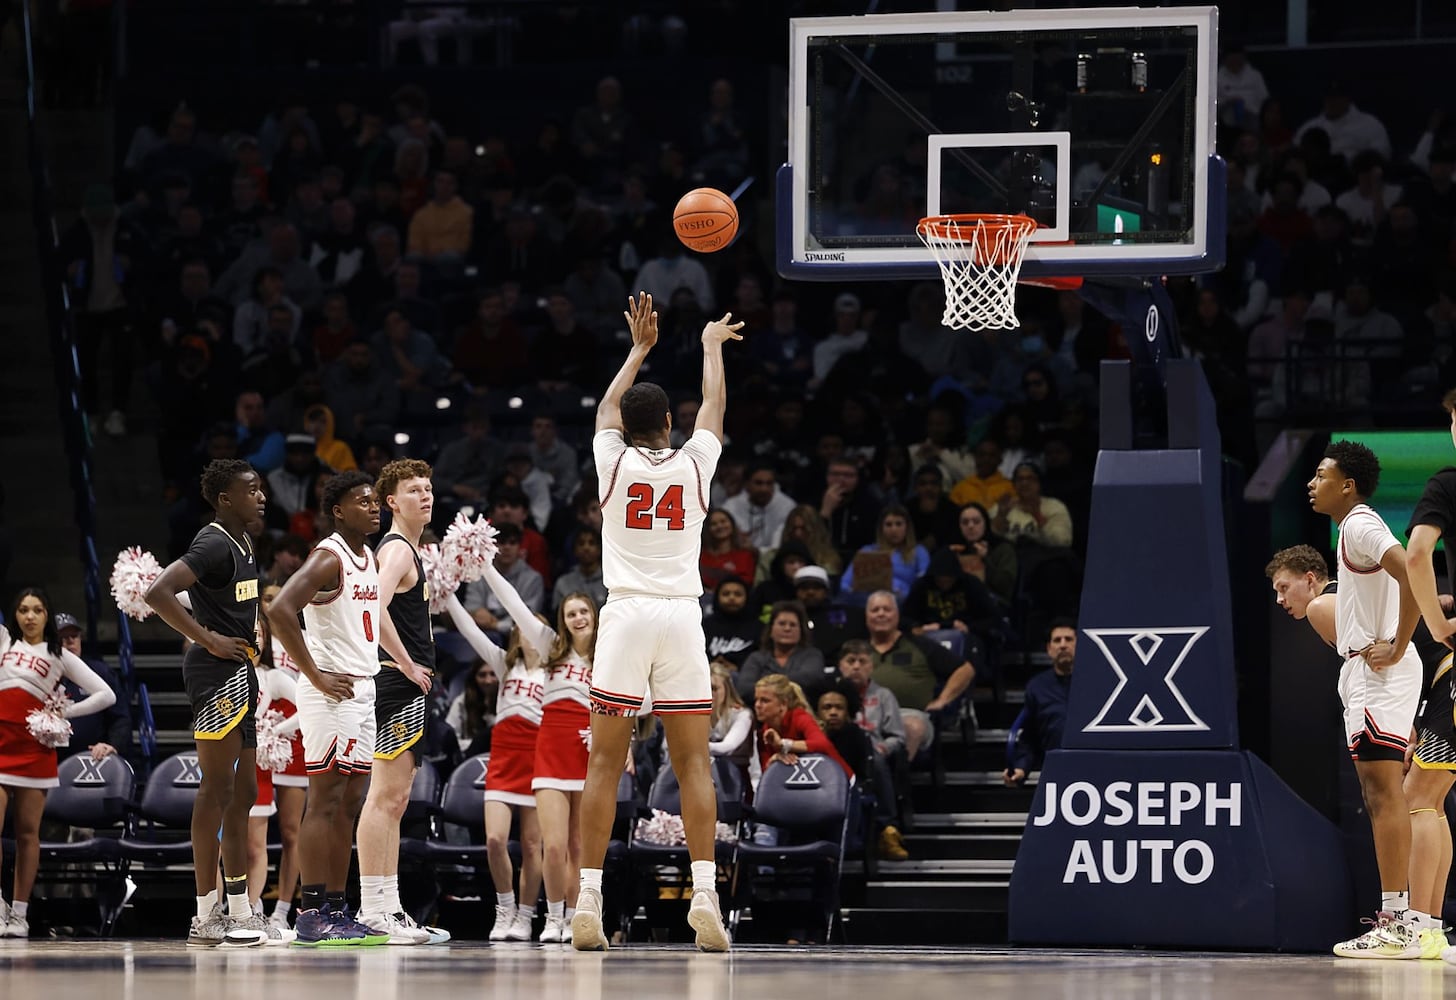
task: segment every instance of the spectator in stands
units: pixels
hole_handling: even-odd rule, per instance
[[[592,177],[603,191],[614,186],[628,155],[631,138],[632,118],[622,105],[622,86],[615,77],[607,76],[597,82],[594,104],[578,108],[571,122],[571,140],[587,175]]]
[[[68,613],[60,612],[55,615],[55,625],[63,649],[82,659],[113,691],[116,702],[101,712],[72,718],[72,731],[69,744],[56,750],[61,760],[87,750],[94,761],[115,754],[125,757],[131,752],[132,724],[129,701],[111,668],[100,658],[86,655],[83,651],[83,630],[78,620]],[[79,702],[87,696],[81,688],[68,679],[61,683],[72,702]]]
[[[500,289],[492,287],[481,292],[473,321],[457,333],[454,341],[452,378],[463,378],[475,390],[514,388],[525,380],[528,367],[528,344],[515,319],[506,312],[504,296]]]
[[[813,375],[813,345],[798,319],[796,298],[791,290],[784,288],[774,294],[771,305],[771,322],[767,327],[758,331],[752,341],[745,344],[753,361],[776,385],[786,388],[802,388]]]
[[[291,197],[284,209],[284,216],[298,231],[305,244],[309,244],[328,229],[330,213],[329,207],[323,196],[322,184],[317,173],[310,172],[299,175],[295,180]]]
[[[898,326],[898,343],[900,351],[917,362],[932,378],[948,374],[963,382],[971,373],[972,360],[966,346],[974,341],[946,327],[941,321],[944,308],[944,291],[940,284],[927,282],[915,285],[911,290],[908,303],[909,317]]]
[[[950,488],[971,474],[974,466],[970,455],[965,448],[965,435],[964,426],[948,397],[942,395],[925,411],[925,439],[910,448],[910,459],[918,465],[935,464],[942,477],[944,488]]]
[[[1220,120],[1226,124],[1238,127],[1249,127],[1259,120],[1264,103],[1270,96],[1262,74],[1249,63],[1242,45],[1231,43],[1225,45],[1217,77],[1217,86]]]
[[[463,756],[467,757],[490,752],[491,733],[495,720],[495,709],[501,681],[490,666],[479,660],[470,673],[463,690],[450,704],[445,721],[454,733]]]
[[[180,105],[171,115],[163,143],[147,154],[140,164],[140,173],[149,186],[155,186],[165,174],[174,173],[184,175],[193,190],[204,190],[221,165],[217,156],[204,144],[197,142],[197,119],[195,113],[185,105]]]
[[[800,753],[818,753],[830,757],[849,775],[853,775],[852,769],[824,734],[811,713],[804,691],[787,675],[777,673],[762,677],[753,688],[753,704],[756,721],[755,744],[759,775],[773,762],[795,763]]]
[[[343,289],[363,269],[368,251],[368,243],[362,228],[358,223],[356,210],[349,198],[337,197],[328,203],[328,223],[325,229],[312,238],[308,246],[306,256],[307,261],[327,288]]]
[[[433,339],[427,334],[415,328],[402,307],[390,306],[384,312],[382,328],[371,337],[370,346],[380,370],[395,383],[398,390],[401,406],[405,413],[417,416],[432,414],[436,411],[435,402],[448,374],[448,362],[440,356]]]
[[[521,528],[515,524],[505,522],[496,524],[498,552],[494,565],[516,591],[533,613],[540,613],[544,607],[545,587],[542,576],[529,566],[523,557],[521,545]],[[462,603],[482,629],[494,634],[492,640],[504,647],[513,626],[512,620],[484,580],[466,583]]]
[[[328,403],[335,415],[338,430],[346,440],[358,440],[369,430],[387,431],[392,436],[400,408],[399,388],[377,359],[368,342],[358,339],[347,346],[340,357],[324,369],[323,385]]]
[[[1281,285],[1285,288],[1299,287],[1313,297],[1323,292],[1332,295],[1343,288],[1344,278],[1354,264],[1355,250],[1349,238],[1349,221],[1342,210],[1331,204],[1318,209],[1314,217],[1314,238],[1295,245],[1291,250],[1281,274]]]
[[[523,442],[515,442],[508,447],[501,483],[518,489],[526,495],[528,503],[528,524],[539,531],[544,531],[549,522],[552,509],[551,488],[551,477],[533,464],[529,445]]]
[[[958,537],[958,508],[949,500],[944,488],[944,481],[940,468],[934,464],[926,464],[915,470],[908,506],[911,527],[915,536],[928,550],[954,542]]]
[[[302,321],[302,310],[285,295],[282,274],[276,267],[265,266],[260,268],[253,278],[251,297],[237,308],[233,323],[233,341],[245,360],[253,355],[266,352],[270,336],[270,311],[276,307],[286,309],[291,319],[290,341],[295,337]]]
[[[799,569],[794,578],[796,598],[805,606],[811,642],[830,660],[837,655],[841,646],[847,641],[867,635],[863,614],[857,609],[852,609],[848,605],[830,601],[830,577],[823,567],[810,565]]]
[[[720,508],[713,508],[704,520],[700,562],[701,576],[705,592],[714,590],[719,580],[731,575],[745,580],[754,578],[757,555],[753,549],[744,544],[732,517]]]
[[[548,325],[535,333],[528,350],[530,376],[543,390],[552,391],[570,388],[580,389],[594,384],[597,368],[597,341],[593,334],[577,322],[574,305],[562,288],[550,289],[547,296]]]
[[[535,467],[546,473],[551,478],[551,495],[557,503],[567,503],[575,494],[580,484],[580,463],[576,450],[560,439],[555,418],[548,414],[538,414],[532,420],[529,453]]]
[[[861,324],[861,303],[856,295],[846,292],[839,295],[834,301],[833,326],[827,335],[814,347],[811,386],[820,386],[842,358],[862,349],[868,341],[869,335]]]
[[[345,290],[349,297],[352,314],[361,317],[372,315],[375,309],[396,295],[396,276],[401,263],[399,230],[382,222],[375,222],[368,230],[369,251],[363,266],[349,281]]]
[[[394,175],[399,187],[400,194],[399,209],[408,220],[427,201],[429,194],[429,150],[425,141],[412,135],[406,135],[397,145],[395,150]]]
[[[260,178],[246,172],[239,172],[232,177],[230,191],[230,203],[227,209],[214,220],[214,231],[220,235],[225,255],[230,259],[237,258],[256,240],[262,237],[262,220],[267,215],[266,200],[261,186],[266,177]]]
[[[304,411],[302,423],[304,431],[316,440],[316,454],[320,461],[335,471],[350,471],[358,468],[358,463],[350,446],[335,436],[335,420],[332,412],[326,405],[317,404]]]
[[[1002,614],[989,590],[982,581],[964,571],[955,552],[943,547],[932,556],[926,574],[914,582],[903,608],[904,617],[913,624],[912,633],[918,635],[949,628],[967,635],[973,631],[985,639],[999,633]]]
[[[707,184],[729,192],[747,174],[749,149],[743,124],[740,120],[734,105],[734,90],[731,82],[721,78],[713,81],[709,89],[709,105],[699,122],[696,150],[697,156],[692,168],[694,175],[702,177]]]
[[[331,470],[316,456],[316,439],[311,434],[296,433],[287,435],[284,463],[268,474],[266,493],[268,500],[266,515],[269,527],[279,530],[287,530],[293,518],[307,510],[318,511],[315,501],[318,479]]]
[[[64,264],[76,314],[77,360],[82,379],[82,406],[99,422],[100,407],[99,364],[102,341],[111,342],[111,408],[103,427],[110,436],[124,436],[134,367],[135,339],[135,301],[141,289],[137,285],[138,277],[145,264],[146,238],[118,214],[111,188],[95,183],[86,189],[81,216],[66,232],[59,244],[59,258]]]
[[[575,306],[578,319],[600,340],[608,338],[616,331],[622,329],[621,305],[628,295],[622,279],[614,269],[607,265],[605,255],[600,247],[592,247],[578,256],[574,270],[564,281],[564,290]]]
[[[876,842],[878,856],[884,860],[906,861],[910,857],[895,823],[896,790],[888,766],[876,751],[871,736],[854,722],[861,712],[859,695],[854,685],[842,679],[817,694],[817,720],[832,744],[854,772],[856,796],[871,796],[874,804],[874,824],[878,831]],[[858,828],[858,816],[851,816],[851,825]],[[867,831],[870,836],[875,836],[874,831]]]
[[[283,464],[285,448],[284,434],[267,424],[263,398],[257,391],[244,391],[235,398],[235,422],[239,458],[249,462],[259,474],[265,476]]]
[[[838,665],[841,676],[852,685],[858,696],[859,710],[853,720],[871,737],[876,753],[888,759],[905,758],[906,736],[899,703],[894,694],[873,679],[874,649],[866,639],[850,639],[843,643],[838,653]]]
[[[459,178],[453,171],[441,168],[435,171],[432,181],[432,198],[414,213],[410,221],[408,235],[408,254],[422,258],[439,267],[458,268],[471,249],[474,209],[459,196]]]
[[[760,550],[776,548],[780,543],[785,522],[796,506],[795,500],[779,490],[776,479],[775,462],[761,457],[750,464],[743,491],[723,502],[722,507],[733,519],[738,529],[752,546]]]
[[[410,257],[401,260],[395,271],[392,301],[381,310],[379,314],[382,320],[384,310],[392,306],[400,308],[409,319],[413,326],[434,338],[438,338],[444,332],[442,308],[431,298],[426,296],[423,290],[424,264],[417,258]]]
[[[1389,313],[1379,308],[1372,295],[1369,278],[1360,272],[1349,276],[1343,297],[1335,309],[1335,340],[1344,346],[1343,357],[1350,359],[1367,359],[1374,362],[1376,379],[1399,374],[1399,362],[1403,355],[1404,334],[1398,321]]]
[[[292,225],[276,219],[264,221],[265,241],[252,243],[218,280],[215,293],[240,307],[251,293],[253,280],[260,268],[271,265],[282,274],[284,290],[290,300],[305,310],[317,308],[322,302],[323,285],[318,275],[302,257],[298,232]]]
[[[1374,116],[1361,110],[1352,103],[1348,89],[1340,81],[1332,81],[1327,87],[1322,113],[1300,125],[1294,136],[1294,143],[1299,144],[1307,133],[1316,129],[1323,131],[1329,138],[1330,151],[1348,163],[1361,153],[1370,149],[1388,161],[1392,153],[1390,141],[1384,125]]]
[[[553,589],[550,613],[553,618],[562,601],[572,593],[586,593],[600,606],[606,602],[608,593],[603,580],[602,565],[602,540],[600,531],[589,527],[583,527],[578,530],[572,543],[572,553],[576,564],[557,579]]]
[[[932,716],[953,703],[967,691],[975,675],[975,669],[969,659],[958,663],[943,646],[900,631],[900,611],[894,593],[880,590],[870,596],[866,605],[865,620],[874,657],[874,679],[895,695],[900,705],[906,733],[907,755],[912,761],[934,736]]]
[[[806,610],[798,601],[782,601],[773,605],[759,639],[758,648],[750,652],[739,669],[734,682],[740,694],[750,699],[755,685],[763,677],[774,674],[784,674],[807,692],[817,692],[829,679],[825,674],[834,674],[836,668],[827,665],[824,655],[811,643]]]
[[[191,258],[181,262],[175,287],[164,292],[155,306],[154,314],[157,318],[155,337],[167,348],[173,347],[178,336],[191,331],[205,315],[225,321],[232,308],[212,293],[212,271],[207,262],[199,258]]]
[[[402,18],[388,22],[385,27],[385,42],[382,61],[387,68],[395,64],[400,43],[409,40],[417,41],[421,57],[425,64],[432,67],[440,65],[439,43],[441,39],[453,40],[457,65],[468,66],[473,63],[473,42],[476,36],[488,34],[496,30],[505,30],[506,25],[497,23],[495,19],[474,16],[470,7],[435,6],[430,0],[408,0]],[[461,739],[461,747],[468,741]]]
[[[540,228],[532,209],[517,202],[504,209],[504,224],[491,237],[485,249],[484,272],[503,284],[513,281],[533,296],[559,276],[556,251]]]
[[[1276,242],[1285,255],[1296,244],[1312,237],[1314,229],[1312,218],[1299,202],[1303,184],[1297,176],[1290,172],[1283,172],[1276,177],[1266,198],[1267,203],[1257,221],[1259,231]]]
[[[1402,197],[1401,185],[1385,183],[1385,160],[1380,153],[1369,149],[1355,155],[1350,165],[1356,180],[1356,185],[1335,198],[1334,204],[1345,213],[1350,225],[1350,240],[1358,247],[1368,247],[1373,243],[1375,231],[1384,223],[1388,212]]]
[[[528,524],[529,500],[525,493],[518,488],[501,487],[492,490],[489,518],[494,525],[513,524],[521,530],[520,549],[523,559],[541,578],[546,587],[550,587],[553,575],[549,547],[544,537]]]
[[[1034,463],[1025,462],[1017,467],[1013,478],[1014,492],[998,501],[992,526],[998,535],[1017,541],[1025,540],[1049,547],[1069,547],[1072,543],[1072,524],[1069,511],[1062,501],[1041,495],[1041,471]]]
[[[711,281],[704,265],[697,260],[687,256],[681,244],[674,236],[666,235],[659,238],[658,254],[643,263],[636,277],[636,285],[651,296],[659,309],[672,303],[675,291],[685,289],[691,292],[697,307],[705,313],[713,312],[714,299]]]
[[[714,591],[712,611],[704,617],[703,626],[709,659],[726,661],[735,670],[739,669],[750,654],[757,649],[763,627],[761,618],[749,604],[747,583],[737,576],[724,576],[718,583]]]
[[[293,534],[285,534],[271,542],[271,547],[265,559],[260,547],[260,563],[263,567],[265,578],[272,584],[281,585],[300,569],[310,550],[308,543],[300,536]]]
[[[1051,659],[1051,668],[1033,676],[1026,684],[1024,710],[1025,722],[1002,777],[1008,787],[1023,784],[1031,771],[1040,769],[1046,753],[1061,747],[1070,687],[1074,665],[1077,637],[1076,624],[1068,619],[1059,619],[1052,624],[1048,634],[1046,653]]]
[[[760,622],[766,621],[769,609],[776,602],[796,599],[795,577],[799,569],[810,564],[813,560],[808,549],[801,541],[787,540],[775,551],[765,571],[759,573],[756,585],[752,589],[749,596],[749,609]]]
[[[843,564],[847,565],[853,553],[874,540],[879,506],[868,487],[862,484],[859,464],[850,459],[838,458],[829,461],[826,470],[826,488],[821,500],[818,513],[828,527],[830,541]]]
[[[358,329],[350,312],[348,299],[344,293],[336,291],[328,294],[324,301],[321,321],[315,324],[307,344],[318,364],[325,365],[336,360],[350,343],[359,337]]]
[[[1404,199],[1413,209],[1426,239],[1436,251],[1444,250],[1456,219],[1456,185],[1453,181],[1453,173],[1456,169],[1456,147],[1443,143],[1435,146],[1432,150],[1422,176],[1410,180],[1406,185]]]
[[[726,757],[737,763],[746,778],[754,742],[752,738],[753,714],[744,705],[733,682],[736,669],[734,664],[724,659],[714,659],[710,664],[713,706],[710,718],[710,735],[709,752],[712,757]]]
[[[1003,455],[1000,444],[992,438],[986,437],[974,449],[974,472],[955,484],[950,493],[951,501],[961,507],[975,502],[985,507],[993,506],[1013,492],[1012,482],[1000,471]]]
[[[907,510],[899,504],[891,504],[882,509],[878,518],[875,541],[860,548],[859,553],[877,553],[890,556],[891,588],[899,600],[907,597],[915,580],[924,575],[929,566],[929,556],[924,547],[917,543]],[[841,594],[855,591],[855,567],[852,563],[845,571],[840,582]]]

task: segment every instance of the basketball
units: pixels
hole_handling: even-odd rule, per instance
[[[711,188],[698,188],[685,193],[674,208],[673,225],[679,240],[690,249],[702,253],[716,252],[728,246],[736,235],[739,222],[736,206],[730,197],[721,191]]]

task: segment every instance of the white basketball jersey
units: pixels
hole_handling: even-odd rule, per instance
[[[329,596],[319,595],[303,609],[306,644],[318,667],[323,670],[359,677],[372,677],[379,672],[378,637],[380,613],[378,567],[373,554],[366,544],[362,557],[355,555],[336,532],[321,541],[317,547],[331,552],[339,562],[342,586]]]
[[[1380,567],[1380,558],[1390,547],[1399,543],[1381,517],[1369,505],[1359,504],[1350,511],[1339,526],[1336,609],[1338,650],[1342,656],[1354,656],[1375,641],[1389,641],[1396,639],[1399,623],[1399,584]]]
[[[697,599],[703,591],[699,567],[702,525],[707,516],[710,485],[723,445],[711,431],[698,429],[681,449],[651,450],[628,446],[619,430],[600,431],[592,442],[600,486],[603,523],[603,577],[611,598],[629,596]]]

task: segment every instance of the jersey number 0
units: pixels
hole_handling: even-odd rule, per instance
[[[654,518],[666,522],[667,530],[678,531],[685,529],[685,507],[683,499],[683,486],[677,483],[666,488],[660,499],[656,499],[651,484],[635,483],[627,487],[627,499],[625,524],[628,529],[651,530],[654,526]]]

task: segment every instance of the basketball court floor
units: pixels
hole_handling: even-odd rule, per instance
[[[1380,962],[1311,956],[1021,949],[916,949],[744,947],[727,956],[698,954],[682,946],[634,946],[599,955],[555,946],[466,944],[411,949],[385,948],[325,952],[288,949],[225,951],[189,949],[177,942],[142,941],[0,942],[0,998],[95,1000],[264,1000],[281,997],[315,997],[330,1000],[410,1000],[475,997],[583,1000],[802,1000],[823,997],[901,1000],[905,998],[1006,997],[1084,1000],[1139,998],[1355,998],[1370,1000],[1423,1000],[1456,995],[1456,969],[1437,961]]]

